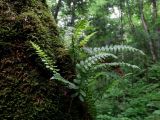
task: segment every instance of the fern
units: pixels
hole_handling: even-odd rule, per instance
[[[85,37],[84,38],[84,39],[80,41],[79,46],[82,47],[83,47],[87,44],[91,37],[95,35],[97,33],[95,32],[94,32],[90,34]]]
[[[115,53],[120,52],[126,52],[124,51],[139,53],[142,55],[145,55],[144,52],[138,49],[134,48],[130,46],[124,45],[109,45],[111,46],[106,45],[105,47],[97,48],[99,47],[91,48],[84,48],[84,50],[88,53],[92,55],[97,54],[104,52],[106,52],[113,53],[111,52]]]
[[[89,113],[91,115],[92,119],[93,120],[96,118],[97,114],[97,112],[94,99],[93,96],[94,98],[92,91],[89,89],[88,89],[84,92],[86,92],[86,95],[85,100],[87,104]],[[89,88],[88,86],[87,88]]]
[[[84,49],[88,54],[89,52],[89,57],[88,57],[84,60],[82,60],[78,63],[76,65],[79,76],[77,76],[76,82],[78,82],[79,90],[80,92],[80,89],[84,89],[86,96],[82,96],[81,95],[82,99],[84,97],[85,100],[88,104],[89,109],[90,113],[96,113],[92,111],[96,111],[90,106],[94,106],[98,96],[99,99],[101,95],[102,97],[106,92],[106,83],[104,83],[102,82],[107,80],[109,76],[107,75],[112,74],[113,77],[113,73],[107,69],[105,68],[110,68],[113,66],[122,66],[129,67],[135,69],[140,69],[138,66],[127,63],[122,61],[123,62],[116,62],[117,59],[118,61],[118,55],[117,57],[114,53],[127,51],[129,52],[140,53],[141,55],[145,55],[142,51],[132,47],[124,45],[116,45],[114,46],[107,46],[99,48],[84,48]],[[96,93],[97,90],[96,90],[99,83],[100,83],[103,84],[100,88],[102,92],[100,92]],[[85,91],[86,89],[89,90],[92,95],[88,95],[87,91]],[[98,81],[98,80],[102,75],[104,80]],[[93,116],[97,114],[91,114]],[[117,77],[116,74],[115,77]],[[108,84],[107,86],[109,86]],[[80,83],[82,84],[79,84]]]
[[[73,34],[75,38],[75,40],[78,40],[84,33],[84,31],[90,28],[92,28],[88,25],[91,23],[86,20],[81,20],[79,21],[77,22],[79,23],[76,23]]]
[[[114,62],[110,63],[104,63],[99,65],[94,68],[94,69],[103,68],[110,66],[124,66],[125,68],[125,66],[135,69],[140,69],[138,66],[129,64],[130,63],[120,62]]]
[[[54,74],[58,72],[60,70],[58,70],[56,65],[55,67],[55,61],[54,61],[42,50],[41,50],[40,46],[31,41],[30,42],[32,46],[36,51],[37,55],[41,58],[41,60],[45,65],[47,69],[51,70]]]
[[[76,85],[72,83],[67,80],[66,80],[58,73],[59,69],[58,70],[56,65],[55,67],[55,61],[54,61],[42,50],[41,50],[40,46],[35,43],[31,41],[30,42],[32,46],[36,51],[37,55],[39,56],[46,67],[48,69],[53,73],[53,77],[51,77],[51,79],[60,81],[61,82],[65,84],[66,86],[67,84],[69,88],[75,89],[78,87]]]
[[[69,30],[71,29],[68,29],[67,32],[64,37],[64,41],[67,46],[71,48],[68,49],[73,49],[72,47],[80,48],[87,44],[87,43],[90,39],[91,37],[95,35],[96,32],[94,32],[88,35],[85,34],[86,30],[91,29],[93,29],[89,26],[90,22],[86,20],[81,20],[77,22],[73,29]]]
[[[116,62],[106,63],[102,63],[100,62],[107,58],[109,56],[107,56],[108,54],[105,55],[101,54],[102,55],[97,55],[90,57],[86,60],[84,61],[80,61],[80,63],[76,65],[77,67],[77,69],[81,69],[82,71],[86,72],[92,69],[92,70],[96,70],[105,68],[115,66],[122,66],[126,67],[124,66],[129,67],[135,69],[140,69],[138,66],[123,62]],[[112,57],[113,59],[113,56]]]
[[[114,76],[112,71],[107,69],[113,66],[124,66],[129,67],[135,69],[140,69],[138,66],[127,63],[122,61],[122,62],[118,61],[118,57],[117,53],[120,52],[127,52],[138,53],[141,55],[145,55],[141,50],[125,45],[113,45],[102,47],[97,47],[93,48],[85,47],[88,42],[92,36],[93,37],[96,33],[97,32],[94,32],[88,35],[85,35],[85,31],[90,28],[89,26],[89,22],[85,20],[81,20],[76,24],[71,37],[70,40],[72,41],[70,47],[72,54],[71,54],[77,69],[77,75],[75,81],[74,79],[74,84],[79,87],[75,90],[75,93],[71,96],[74,97],[79,97],[79,99],[83,102],[87,103],[88,109],[89,112],[93,119],[96,118],[96,113],[95,102],[97,98],[98,97],[103,96],[103,95],[106,91],[106,83],[102,82],[105,81],[109,79],[111,79],[111,75],[115,77],[116,76],[117,77],[115,73]],[[103,92],[99,93],[101,92],[95,93],[97,92],[98,84],[99,84],[104,84],[100,88]],[[103,76],[103,80],[100,81],[98,79],[102,76]],[[97,74],[101,74],[98,77]]]
[[[45,64],[46,68],[53,72],[53,76],[51,79],[59,81],[66,85],[70,88],[74,89],[74,94],[73,92],[72,97],[77,97],[83,102],[87,103],[88,108],[90,115],[94,118],[92,119],[96,118],[96,114],[95,101],[96,99],[94,94],[96,90],[98,81],[97,80],[101,75],[97,76],[98,72],[100,75],[103,72],[104,79],[109,76],[105,75],[111,73],[105,68],[109,68],[113,66],[125,66],[136,69],[140,69],[139,68],[138,66],[123,62],[116,62],[117,59],[118,61],[118,56],[115,55],[116,53],[121,52],[127,52],[140,53],[141,55],[145,55],[141,50],[125,45],[112,45],[103,47],[99,47],[91,48],[84,47],[93,35],[95,35],[95,32],[88,35],[84,35],[84,31],[90,28],[89,26],[89,22],[82,20],[76,24],[75,28],[72,35],[70,39],[72,42],[71,48],[74,61],[76,63],[77,70],[77,74],[76,78],[72,83],[67,80],[66,80],[58,73],[59,71],[56,65],[56,61],[52,60],[38,45],[32,42],[31,43],[36,52],[41,59],[44,64]],[[82,47],[85,52],[89,55],[85,60],[81,60],[78,64],[77,61],[77,57],[79,57],[82,52]],[[95,82],[95,85],[90,83]],[[100,116],[102,117],[107,118],[106,116]],[[105,86],[105,82],[103,86],[104,88]],[[105,91],[105,89],[103,93],[104,95]]]
[[[85,60],[80,61],[79,65],[78,63],[77,66],[77,67],[85,70],[86,71],[90,70],[90,69],[94,70],[92,69],[98,69],[114,66],[125,66],[135,69],[141,69],[138,66],[129,64],[130,63],[120,62],[108,62],[104,63],[105,60],[106,62],[108,58],[112,58],[112,61],[118,59],[118,58],[119,57],[112,53],[114,53],[127,51],[129,52],[133,52],[140,53],[142,55],[146,55],[140,50],[129,46],[123,45],[115,45],[113,46],[107,46],[99,48],[95,47],[96,48],[84,48],[84,49],[88,54],[89,52],[90,57],[89,57]]]
[[[81,61],[78,65],[77,63],[77,67],[83,67],[87,69],[87,70],[91,67],[99,62],[104,60],[105,59],[109,57],[116,59],[119,58],[113,54],[107,53],[102,53],[100,54],[99,54],[92,56],[88,58],[84,61]]]

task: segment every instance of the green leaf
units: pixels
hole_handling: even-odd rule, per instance
[[[82,95],[77,96],[79,97],[80,101],[84,102],[84,99]]]
[[[86,93],[82,90],[80,90],[80,94],[84,97],[86,97]]]

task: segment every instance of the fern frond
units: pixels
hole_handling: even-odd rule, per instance
[[[65,79],[57,72],[58,73],[56,73],[49,79],[53,80],[54,80],[54,79],[59,81],[67,85],[69,85],[67,86],[71,89],[78,89],[78,87],[73,83],[72,83]]]
[[[114,53],[126,51],[139,53],[143,55],[145,55],[144,52],[138,49],[134,48],[130,46],[124,45],[109,45],[111,46],[106,45],[105,47],[97,48],[99,47],[91,48],[84,48],[84,49],[87,53],[91,54],[91,55],[100,53],[105,52],[114,52]]]
[[[88,111],[90,114],[93,120],[95,120],[97,115],[97,112],[94,99],[93,96],[93,92],[88,89],[87,88],[85,92],[86,94],[85,101],[88,107]]]
[[[138,66],[127,63],[121,62],[114,62],[110,63],[105,63],[95,66],[94,69],[101,69],[106,67],[115,66],[124,66],[129,67],[135,69],[140,69]]]
[[[36,52],[41,59],[44,64],[45,64],[46,68],[50,70],[52,73],[53,71],[53,77],[50,78],[56,80],[57,80],[67,85],[68,85],[69,88],[73,89],[77,89],[77,86],[76,85],[72,83],[67,80],[66,80],[58,73],[59,69],[58,71],[57,66],[53,65],[56,63],[42,50],[41,50],[40,46],[31,41],[30,42],[32,46],[36,51]]]
[[[84,47],[90,39],[90,38],[96,34],[96,32],[94,32],[88,35],[82,40],[80,41],[79,45],[80,47]]]
[[[41,58],[42,62],[45,64],[46,68],[50,70],[54,73],[58,72],[59,71],[55,65],[54,66],[55,62],[56,61],[54,61],[42,50],[41,50],[40,46],[31,41],[30,42],[32,46],[36,51],[37,55]]]
[[[100,53],[102,54],[97,54],[88,58],[84,61],[81,61],[78,65],[77,63],[77,67],[83,67],[87,70],[89,70],[89,68],[101,61],[102,61],[107,58],[110,57],[115,59],[119,58],[115,55],[110,53]]]
[[[86,28],[89,27],[89,22],[86,20],[80,20],[75,26],[75,28],[74,35],[77,40],[78,37],[79,39],[82,34],[83,34],[84,30],[88,29]]]

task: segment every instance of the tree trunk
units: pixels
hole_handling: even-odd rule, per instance
[[[142,23],[145,33],[146,33],[149,46],[152,58],[153,61],[156,62],[157,58],[156,52],[154,51],[156,51],[154,45],[154,43],[151,37],[150,38],[150,33],[148,28],[147,23],[145,19],[145,17],[143,11],[143,0],[139,0],[140,6],[139,5],[140,10],[140,14]]]
[[[71,5],[71,15],[70,26],[74,26],[76,17],[75,10],[77,9],[75,8],[76,4],[75,0],[72,1],[70,7]]]
[[[62,0],[58,0],[57,6],[56,6],[55,10],[52,10],[54,18],[56,21],[57,22],[58,22],[57,18],[61,7],[62,2],[61,4]]]
[[[154,26],[154,30],[153,28],[154,33],[158,33],[158,31],[156,27],[157,27],[156,23],[157,23],[158,14],[156,13],[158,13],[157,6],[157,0],[151,0],[152,7],[151,11],[152,9],[152,23]],[[159,43],[159,39],[155,39],[154,42],[154,46],[155,50],[154,48],[156,54],[157,60],[159,57],[159,47],[160,47]]]
[[[154,23],[156,21],[157,17],[157,5],[156,0],[151,0],[152,6],[152,22]]]
[[[58,31],[56,25],[50,15],[46,4],[44,0],[0,0],[0,56],[0,104],[0,119],[3,120],[13,119],[18,120],[69,120],[82,120],[81,116],[82,112],[80,109],[80,102],[77,100],[73,100],[71,107],[70,104],[70,97],[67,89],[49,78],[53,75],[48,71],[47,72],[41,61],[35,53],[31,46],[30,47],[29,41],[33,41],[37,44],[51,57],[56,61],[56,64],[60,70],[60,74],[66,79],[71,80],[74,78],[75,74],[71,59],[69,55],[65,50],[62,43],[58,38]]]

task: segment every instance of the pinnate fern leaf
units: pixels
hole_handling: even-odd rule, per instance
[[[94,65],[104,60],[105,59],[110,57],[115,59],[119,58],[115,55],[110,53],[100,53],[102,54],[97,54],[90,57],[83,61],[81,61],[78,65],[77,63],[77,67],[81,67],[79,68],[83,67],[87,70],[93,66]]]
[[[41,50],[40,46],[35,43],[31,41],[30,42],[32,46],[36,51],[37,55],[41,58],[42,62],[45,64],[46,68],[50,70],[54,73],[55,73],[59,71],[55,65],[54,66],[55,62],[56,61],[54,61],[42,50]]]
[[[56,65],[55,67],[55,61],[54,61],[42,50],[41,50],[40,46],[35,43],[31,41],[30,42],[32,46],[36,51],[37,55],[41,58],[42,62],[45,64],[46,68],[53,72],[53,77],[52,75],[51,79],[57,80],[67,85],[68,85],[69,88],[73,89],[77,89],[77,86],[73,83],[69,82],[69,81],[64,79],[58,72],[60,70],[58,70]]]
[[[135,69],[140,69],[138,66],[127,63],[123,62],[114,62],[110,63],[105,63],[95,66],[94,69],[99,69],[107,67],[116,66],[124,66],[129,67]]]
[[[109,45],[111,46],[106,45],[105,47],[100,47],[102,48],[97,47],[93,48],[84,48],[84,49],[87,53],[91,54],[91,55],[100,53],[104,52],[108,52],[112,53],[113,52],[114,53],[126,51],[138,53],[142,54],[140,55],[145,55],[144,52],[138,49],[134,48],[130,46],[124,45]]]
[[[96,34],[96,32],[94,32],[88,35],[82,40],[80,41],[79,45],[80,47],[84,47],[90,39],[90,38]]]

